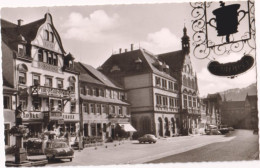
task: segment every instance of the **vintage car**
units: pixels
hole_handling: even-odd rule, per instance
[[[219,131],[223,134],[225,134],[229,132],[229,130],[227,126],[228,125],[220,125],[219,127]]]
[[[73,149],[69,147],[67,143],[62,141],[48,141],[46,145],[45,154],[48,160],[55,159],[69,159],[71,162],[74,157],[74,151]]]
[[[139,143],[143,143],[147,142],[152,143],[156,143],[157,139],[154,135],[150,134],[145,134],[145,135],[141,137],[138,139]]]
[[[217,127],[218,126],[212,125],[207,125],[207,126],[205,130],[206,135],[220,135],[221,134]]]

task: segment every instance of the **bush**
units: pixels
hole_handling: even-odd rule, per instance
[[[14,154],[15,152],[18,148],[14,145],[13,146],[7,147],[5,150],[5,154]]]

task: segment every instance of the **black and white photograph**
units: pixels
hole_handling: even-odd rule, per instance
[[[60,4],[31,6],[2,6],[0,10],[1,44],[2,105],[1,130],[1,149],[4,155],[2,162],[7,167],[107,166],[116,165],[140,165],[177,164],[200,163],[239,162],[259,164],[259,134],[257,76],[258,57],[256,35],[256,6],[259,2],[252,0],[226,1],[200,1],[137,3],[126,3],[120,1],[116,3],[67,5]]]

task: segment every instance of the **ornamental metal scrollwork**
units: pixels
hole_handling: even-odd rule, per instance
[[[230,38],[229,36],[227,41],[225,37],[219,37],[223,39],[221,39],[221,43],[217,44],[216,42],[209,39],[208,30],[209,27],[212,27],[213,23],[212,19],[207,19],[207,9],[211,7],[212,2],[191,2],[190,5],[193,8],[191,12],[191,16],[193,17],[192,24],[192,28],[194,32],[192,37],[193,41],[192,45],[194,46],[193,53],[194,56],[199,59],[203,59],[208,58],[211,53],[218,55],[230,54],[232,52],[239,52],[243,49],[246,44],[251,49],[248,53],[255,49],[255,6],[253,0],[247,0],[247,7],[248,11],[246,13],[244,10],[244,14],[243,18],[248,16],[248,24],[249,28],[247,33],[242,34],[241,38],[237,39],[234,38],[233,34],[230,34]]]

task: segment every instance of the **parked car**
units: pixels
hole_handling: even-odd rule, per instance
[[[219,131],[223,134],[225,134],[229,132],[229,130],[227,126],[228,125],[220,125],[219,127]]]
[[[212,125],[207,125],[207,129],[206,127],[205,132],[207,135],[220,135],[221,134],[217,127],[218,126]]]
[[[46,146],[45,153],[46,156],[48,160],[55,159],[69,159],[71,162],[74,157],[74,150],[68,146],[69,145],[65,142],[59,141],[49,141]]]
[[[234,131],[234,128],[232,127],[228,127],[229,131]]]
[[[147,142],[152,143],[156,143],[157,141],[157,139],[154,135],[150,134],[145,134],[145,135],[141,137],[138,139],[139,143],[145,143]]]

